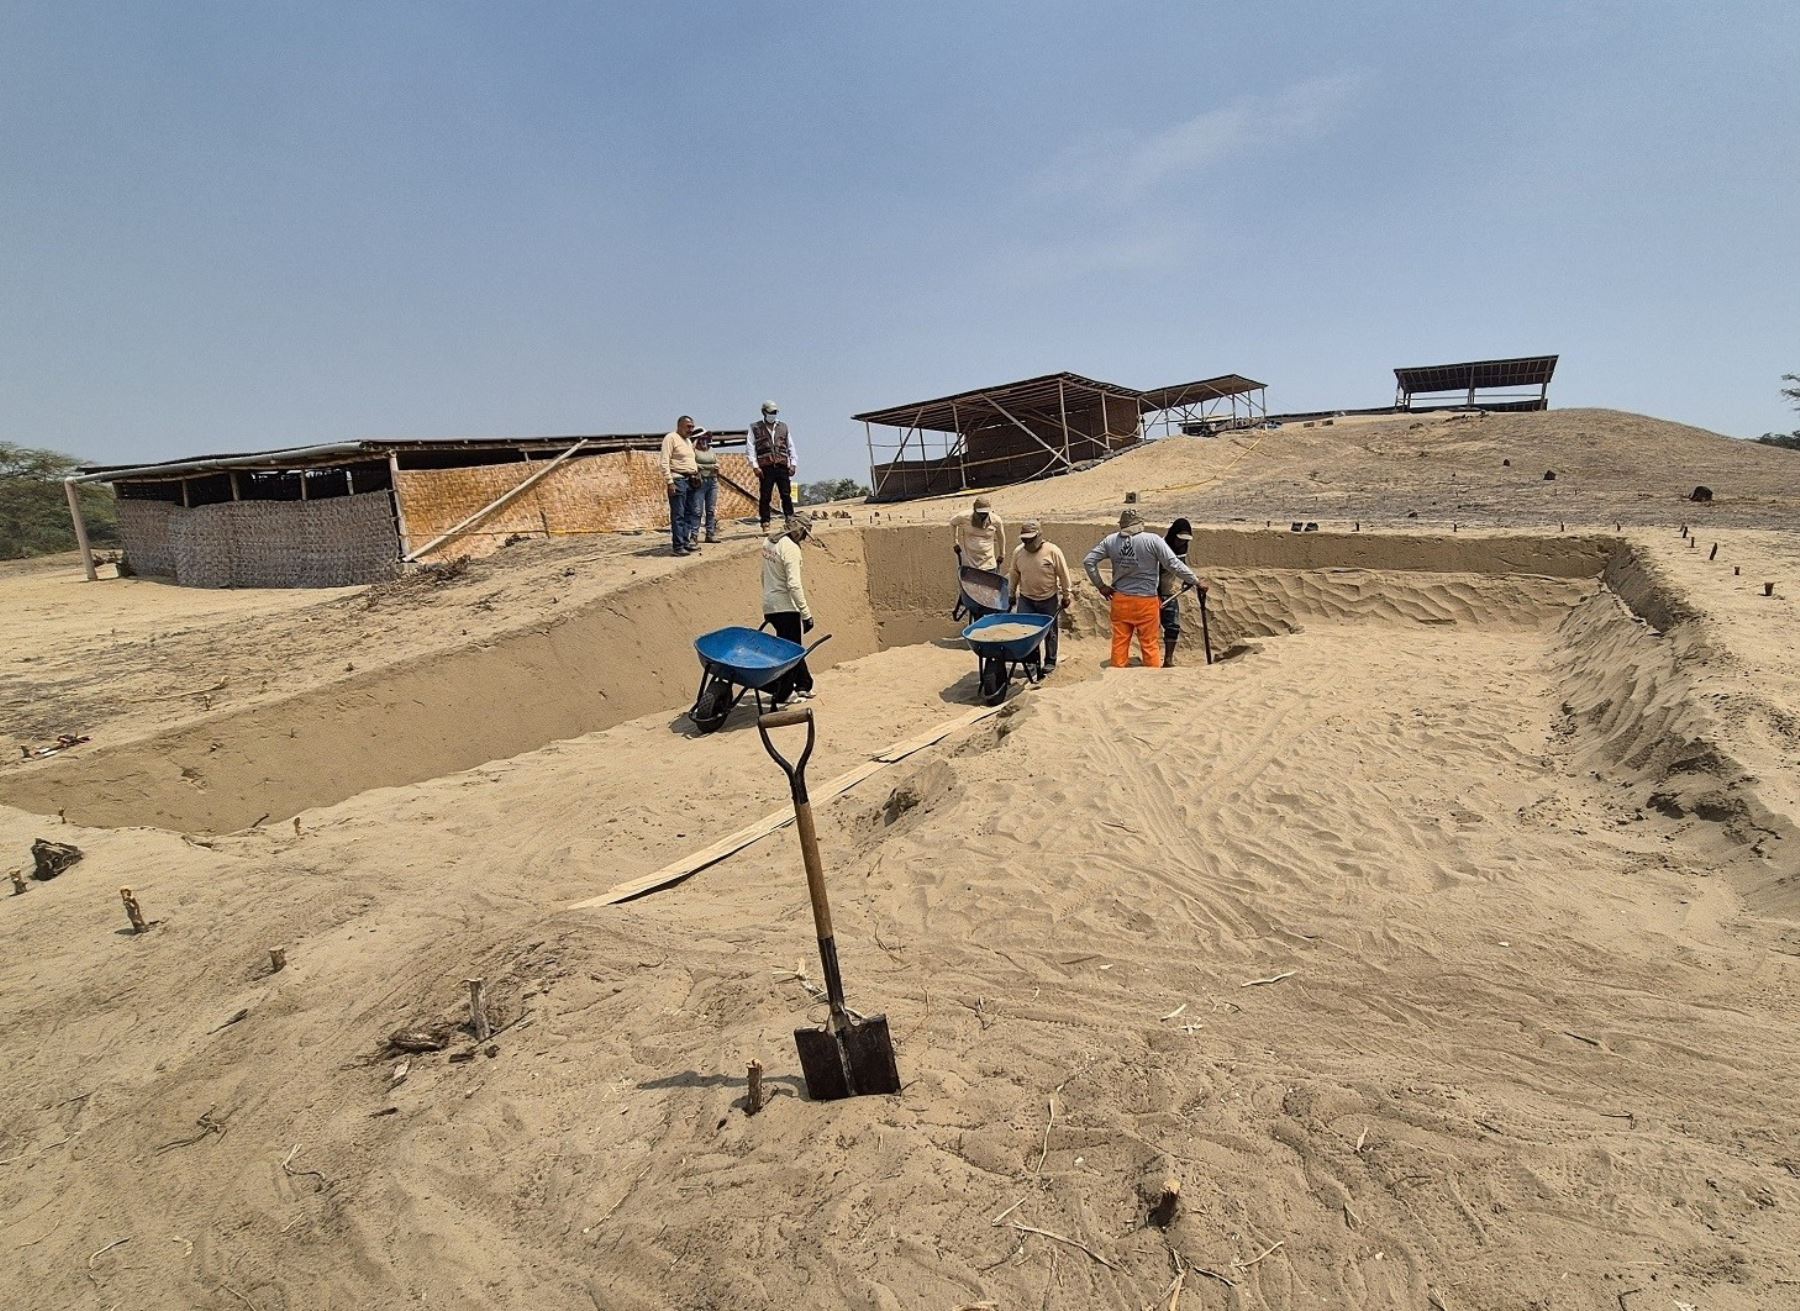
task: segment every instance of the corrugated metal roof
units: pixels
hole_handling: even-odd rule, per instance
[[[1491,388],[1530,387],[1547,385],[1558,362],[1558,355],[1482,360],[1394,369],[1399,388],[1412,393],[1429,393]]]
[[[954,433],[965,418],[989,414],[983,403],[991,401],[1015,414],[1056,415],[1064,404],[1086,403],[1099,394],[1131,402],[1140,413],[1261,389],[1265,385],[1234,374],[1145,391],[1064,371],[856,414],[854,420],[888,426]]]

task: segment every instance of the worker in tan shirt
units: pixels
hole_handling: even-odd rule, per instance
[[[952,519],[953,549],[961,566],[997,572],[1001,569],[1006,547],[1004,526],[999,517],[992,512],[990,499],[980,495],[974,501],[970,510],[958,514]]]
[[[690,416],[683,415],[678,420],[675,430],[666,434],[661,445],[660,462],[668,493],[674,554],[679,556],[697,552],[704,491],[692,438],[706,430],[698,428]]]
[[[761,553],[764,620],[779,637],[797,644],[804,644],[804,635],[814,628],[814,619],[804,589],[801,544],[810,534],[810,525],[806,519],[790,516],[766,536]],[[813,698],[813,678],[804,659],[767,689],[775,709],[792,699],[805,700]]]
[[[1060,548],[1044,539],[1039,521],[1030,519],[1020,527],[1021,544],[1013,553],[1009,575],[1014,612],[1053,616],[1053,620],[1040,650],[1041,674],[1046,675],[1054,671],[1058,658],[1059,623],[1056,618],[1071,602],[1073,584],[1064,554]]]

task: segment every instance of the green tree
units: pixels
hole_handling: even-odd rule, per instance
[[[1800,450],[1800,429],[1787,434],[1767,433],[1756,439],[1760,443],[1791,450]],[[1782,376],[1782,381],[1792,385],[1781,387],[1781,394],[1796,410],[1800,412],[1800,373],[1790,373]]]
[[[837,500],[865,498],[870,494],[868,488],[852,479],[826,480],[800,485],[797,503],[801,505],[815,505]]]
[[[76,545],[62,480],[76,469],[77,459],[59,452],[0,442],[0,558],[19,558],[74,549]],[[112,492],[102,487],[87,484],[78,488],[91,544],[110,544],[118,542],[116,506]]]

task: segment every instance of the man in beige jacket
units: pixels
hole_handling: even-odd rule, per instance
[[[660,461],[668,492],[674,553],[679,556],[699,551],[698,540],[704,490],[692,437],[706,430],[697,428],[690,416],[683,415],[678,420],[675,430],[666,434],[661,445]]]
[[[979,495],[973,502],[971,509],[955,516],[952,521],[953,549],[961,566],[999,572],[1005,559],[1006,542],[1003,522],[993,512],[989,498]]]
[[[1072,580],[1064,554],[1060,548],[1044,539],[1039,521],[1030,519],[1021,526],[1021,545],[1014,550],[1009,575],[1014,612],[1053,616],[1053,620],[1040,650],[1041,672],[1046,675],[1055,669],[1058,658],[1059,625],[1056,618],[1072,601]]]
[[[801,544],[810,534],[810,526],[805,519],[790,516],[768,534],[761,551],[764,618],[780,638],[799,644],[815,625],[804,588]],[[804,659],[768,689],[776,708],[790,699],[807,700],[813,697],[813,679]]]

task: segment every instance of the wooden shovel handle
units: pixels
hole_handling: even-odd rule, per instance
[[[761,716],[759,722],[762,727],[771,729],[792,726],[811,722],[813,715],[812,707],[797,707],[768,713]]]

